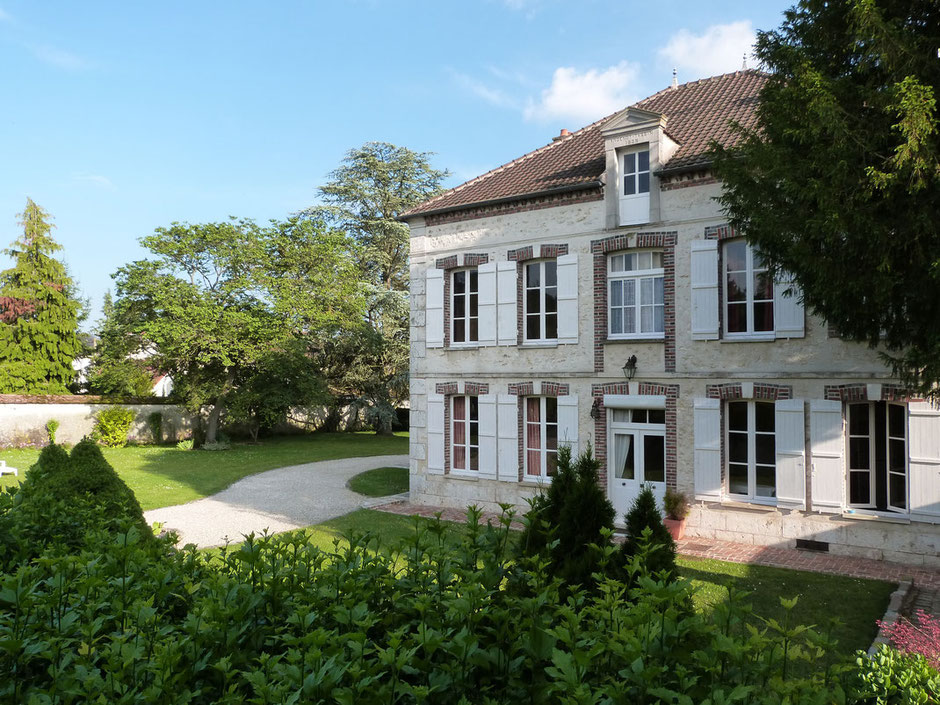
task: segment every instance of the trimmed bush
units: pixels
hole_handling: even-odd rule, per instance
[[[45,425],[48,434],[49,444],[55,444],[56,440],[56,432],[60,424],[58,420],[54,419],[50,419]]]
[[[135,415],[131,410],[120,407],[111,407],[102,410],[98,413],[92,436],[101,444],[110,447],[123,447],[127,445],[128,435]]]
[[[675,561],[676,551],[675,543],[662,521],[662,516],[657,506],[655,497],[649,485],[644,485],[625,517],[627,538],[621,549],[621,554],[625,564],[638,553],[641,539],[646,529],[648,531],[649,551],[645,558],[645,568],[651,574],[659,575],[663,570],[669,573],[668,581],[676,580],[677,574]]]
[[[148,417],[147,423],[154,443],[158,445],[162,443],[162,436],[163,414],[160,412],[152,412]]]

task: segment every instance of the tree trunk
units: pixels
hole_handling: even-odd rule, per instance
[[[216,402],[211,411],[208,418],[205,443],[216,443],[217,435],[221,414],[224,409],[224,400],[220,397]]]
[[[392,436],[393,434],[392,426],[393,426],[391,418],[381,418],[376,422],[375,429],[376,435],[385,436]]]

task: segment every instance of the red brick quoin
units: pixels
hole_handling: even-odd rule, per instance
[[[666,396],[666,434],[665,441],[666,459],[666,487],[677,489],[677,420],[676,407],[679,394],[679,385],[641,382],[638,387],[638,395]],[[629,394],[629,384],[624,382],[591,385],[593,401],[597,403],[599,412],[598,417],[594,422],[594,430],[595,456],[600,464],[599,473],[599,483],[606,493],[608,485],[607,446],[608,431],[606,411],[603,400],[604,394]]]

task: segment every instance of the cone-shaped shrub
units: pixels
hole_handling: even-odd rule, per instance
[[[646,558],[646,569],[652,575],[665,570],[669,572],[669,581],[676,579],[676,566],[675,562],[676,548],[675,543],[664,524],[652,490],[648,485],[644,485],[625,518],[627,538],[621,549],[624,564],[638,552],[638,542],[645,528],[650,528],[650,550]]]

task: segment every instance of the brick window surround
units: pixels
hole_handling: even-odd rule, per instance
[[[869,393],[869,384],[842,384],[840,385],[826,385],[824,389],[824,398],[831,401],[841,401],[845,402],[864,401],[914,401],[920,399],[913,396],[910,391],[900,385],[890,384],[880,384],[881,392],[880,398],[873,398]]]
[[[444,281],[444,349],[450,348],[451,342],[450,337],[451,323],[451,304],[450,300],[451,290],[451,281],[450,270],[466,267],[473,267],[488,263],[489,255],[485,253],[465,253],[461,256],[453,255],[436,259],[435,268],[445,270]]]
[[[524,402],[526,396],[535,396],[535,384],[530,381],[521,381],[508,384],[508,394],[517,396],[517,438],[519,471],[517,478],[520,482],[524,480],[525,445],[524,441],[525,437],[525,411]],[[540,396],[549,396],[554,397],[570,395],[570,384],[551,381],[542,381],[540,385]]]
[[[633,234],[623,234],[592,241],[591,246],[594,262],[594,372],[603,372],[605,346],[608,341],[608,254],[636,249],[660,249],[663,253],[664,285],[664,337],[660,340],[664,345],[664,371],[674,373],[676,366],[675,326],[675,249],[677,238],[677,232],[642,232]],[[624,342],[644,342],[640,339]],[[658,337],[653,342],[661,342]]]
[[[457,395],[461,395],[459,382],[454,381],[435,383],[435,393],[445,395],[444,412],[444,474],[451,474],[451,440],[450,436],[451,420],[451,397]],[[489,394],[489,383],[466,381],[462,383],[464,388],[463,395],[477,396]]]
[[[676,408],[679,395],[679,384],[663,384],[639,382],[637,394],[666,396],[666,427],[665,444],[666,484],[668,488],[677,489],[677,415]],[[608,491],[608,476],[607,455],[608,429],[606,409],[604,405],[604,394],[626,395],[630,393],[627,381],[592,385],[592,398],[599,411],[598,417],[594,422],[594,446],[595,456],[600,465],[599,470],[599,483],[606,495]]]
[[[764,383],[753,383],[753,391],[748,397],[744,396],[742,383],[726,383],[706,385],[706,396],[713,399],[728,400],[748,399],[757,400],[767,400],[771,401],[792,399],[792,386]]]
[[[534,245],[507,251],[507,260],[517,262],[517,290],[516,294],[517,308],[517,345],[523,344],[524,320],[524,262],[535,259],[550,259],[569,254],[569,244],[543,244],[538,246],[537,255]]]

